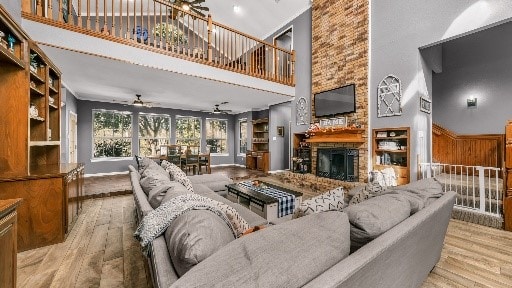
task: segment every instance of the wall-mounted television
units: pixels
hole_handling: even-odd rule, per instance
[[[344,86],[326,91],[321,92],[314,95],[314,101],[315,113],[316,117],[335,116],[333,115],[342,114],[356,112],[355,88],[355,84],[351,84]]]

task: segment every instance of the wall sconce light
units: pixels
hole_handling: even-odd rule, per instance
[[[477,106],[477,98],[473,97],[467,99],[467,108],[476,108]]]

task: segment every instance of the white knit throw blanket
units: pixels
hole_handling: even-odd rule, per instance
[[[241,217],[235,209],[225,204],[197,194],[184,194],[176,197],[163,204],[146,215],[142,220],[134,234],[134,236],[141,244],[143,252],[148,255],[152,241],[165,232],[165,231],[171,224],[174,219],[190,210],[209,210],[221,218],[232,231],[235,238],[241,236],[249,227],[248,223]]]

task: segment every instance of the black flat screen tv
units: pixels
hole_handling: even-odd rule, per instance
[[[351,113],[356,111],[355,96],[355,84],[351,84],[344,86],[326,91],[321,92],[314,95],[315,113],[316,117],[335,116],[333,115]]]

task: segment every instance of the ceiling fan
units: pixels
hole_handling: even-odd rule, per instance
[[[232,112],[232,110],[224,109],[220,109],[220,105],[228,104],[228,102],[222,102],[222,103],[214,105],[214,109],[212,110],[204,110],[201,112],[209,112],[211,114],[229,114],[227,113]]]
[[[145,107],[149,108],[153,107],[152,104],[153,103],[145,102],[140,99],[142,95],[140,94],[136,94],[136,99],[132,101],[122,101],[114,100],[114,102],[120,102],[125,104],[126,105],[130,105],[138,107]]]
[[[206,16],[203,11],[209,11],[208,7],[201,6],[207,0],[168,0],[172,5],[180,7],[184,10],[186,11],[190,11],[200,16],[204,17]],[[176,15],[175,17],[179,14],[173,9],[174,10],[172,14],[172,15]]]

